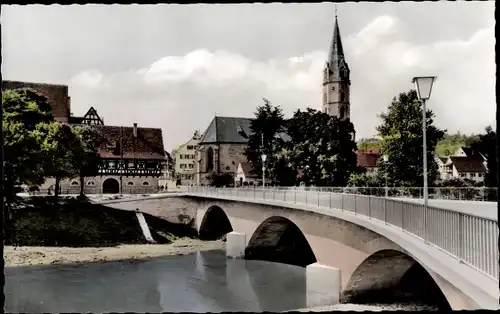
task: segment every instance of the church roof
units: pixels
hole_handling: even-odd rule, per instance
[[[212,121],[200,140],[200,144],[221,143],[239,143],[243,144],[248,142],[249,137],[252,133],[250,128],[252,119],[248,118],[228,117],[220,117],[216,116]]]
[[[337,78],[341,78],[341,71],[344,70],[348,78],[349,72],[349,68],[347,63],[345,59],[338,21],[337,16],[335,16],[335,22],[333,35],[329,51],[328,60],[327,66],[331,73]]]
[[[240,144],[246,144],[248,141],[252,133],[251,124],[254,119],[250,118],[230,117],[221,117],[215,116],[201,138],[199,144],[229,143]],[[282,139],[289,142],[290,138],[286,133],[282,132],[275,135]]]

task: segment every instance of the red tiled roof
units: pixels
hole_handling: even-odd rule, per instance
[[[359,150],[355,153],[357,153],[357,165],[358,167],[369,168],[377,167],[377,163],[379,158],[380,158],[380,154],[370,153],[366,153],[366,151]]]
[[[122,136],[123,158],[132,159],[147,159],[164,160],[166,159],[162,136],[162,130],[159,128],[147,128],[137,127],[137,137],[134,139],[133,132],[134,127],[120,126],[93,125],[102,135],[105,139],[100,149],[100,156],[103,158],[121,158],[120,143],[120,135]]]
[[[2,89],[8,90],[24,88],[29,88],[35,90],[45,96],[48,100],[52,107],[52,113],[56,121],[67,123],[70,116],[70,98],[68,94],[68,85],[58,85],[52,84],[38,83],[15,81],[10,81],[6,80],[2,82]]]
[[[486,169],[480,157],[478,156],[469,156],[465,157],[451,156],[450,158],[454,166],[457,170],[459,173],[464,172],[486,172]]]

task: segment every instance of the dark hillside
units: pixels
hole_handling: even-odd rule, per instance
[[[86,200],[81,200],[69,198],[61,198],[59,210],[54,207],[53,199],[49,197],[20,198],[13,213],[13,223],[6,228],[7,236],[5,245],[32,246],[56,246],[79,247],[112,246],[120,244],[133,244],[148,243],[143,235],[136,216],[135,212],[122,211],[91,203]],[[154,239],[159,243],[169,243],[177,237],[196,237],[196,233],[191,224],[187,225],[174,224],[144,213]]]

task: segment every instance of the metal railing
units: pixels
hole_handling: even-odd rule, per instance
[[[413,235],[454,257],[461,263],[465,263],[495,280],[499,280],[498,249],[498,224],[497,220],[428,205],[427,218],[425,220],[424,205],[381,197],[365,195],[304,190],[296,189],[256,188],[228,188],[190,187],[188,192],[196,195],[237,197],[247,199],[277,201],[308,205],[336,210],[351,212],[357,215],[363,215],[370,219],[376,219]],[[427,226],[423,223],[427,220]]]
[[[270,189],[283,190],[288,190],[311,191],[342,193],[385,197],[386,191],[389,197],[402,198],[423,198],[423,187],[313,187],[307,186],[309,187],[269,187]],[[481,201],[498,201],[497,188],[481,187],[429,187],[428,190],[429,199],[458,200]]]

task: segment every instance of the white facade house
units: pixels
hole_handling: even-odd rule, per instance
[[[477,182],[483,182],[487,171],[487,162],[485,156],[480,153],[475,151],[468,147],[460,147],[450,156],[435,156],[435,160],[438,166],[440,176],[440,180],[461,179],[468,179]]]
[[[481,157],[475,156],[467,156],[461,157],[456,156],[449,157],[452,164],[452,178],[468,179],[477,182],[483,182],[487,171],[483,161]]]
[[[175,165],[174,169],[175,173],[175,179],[181,180],[180,185],[190,185],[195,183],[196,163],[196,151],[198,147],[200,140],[200,134],[196,131],[191,139],[183,144],[177,147],[172,153]]]
[[[449,156],[444,157],[434,156],[436,163],[438,166],[439,176],[440,181],[449,180],[453,178],[453,166],[451,160]]]

